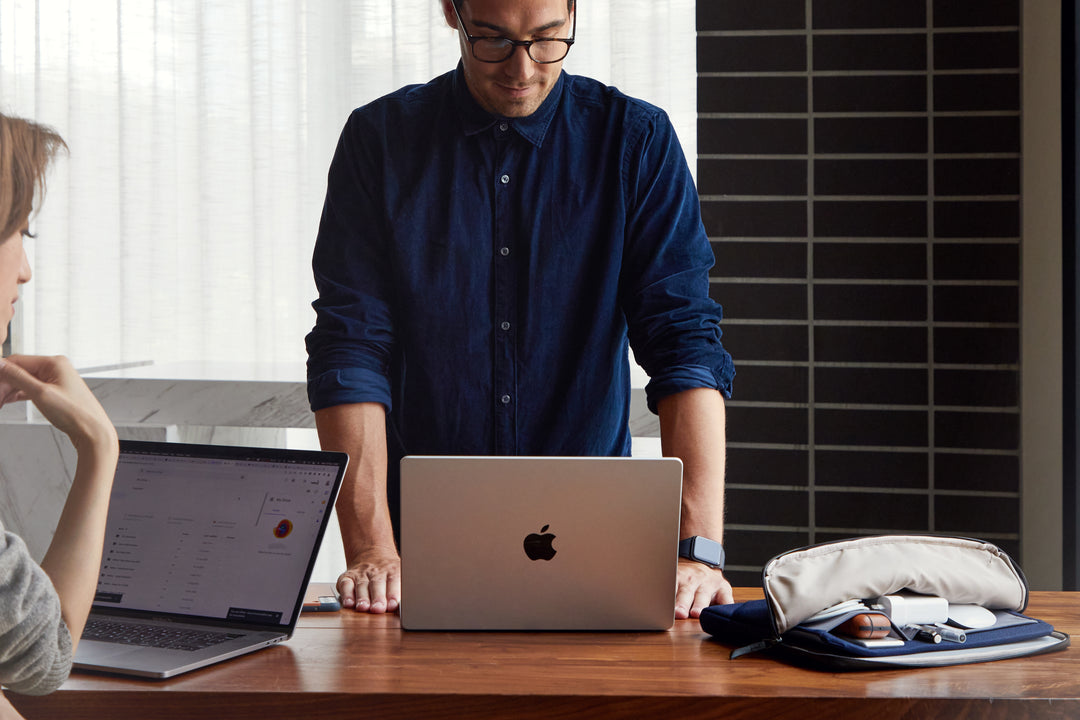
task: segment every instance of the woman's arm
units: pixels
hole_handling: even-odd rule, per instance
[[[0,362],[0,406],[12,401],[31,400],[48,421],[69,437],[77,453],[77,464],[71,488],[52,541],[41,566],[49,576],[60,598],[61,614],[71,634],[73,649],[78,643],[95,593],[100,567],[108,504],[119,452],[116,432],[106,413],[65,357],[12,356]]]

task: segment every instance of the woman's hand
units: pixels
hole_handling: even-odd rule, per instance
[[[78,455],[71,487],[48,550],[40,565],[50,577],[60,599],[62,616],[70,632],[74,650],[81,635],[95,592],[100,566],[109,499],[118,457],[117,433],[104,410],[67,358],[14,355],[0,362],[0,406],[12,402],[30,400],[50,423],[69,437]]]
[[[30,400],[47,420],[70,438],[77,451],[87,450],[104,445],[112,446],[116,445],[116,432],[105,411],[66,357],[14,355],[0,361],[0,408],[7,403]]]

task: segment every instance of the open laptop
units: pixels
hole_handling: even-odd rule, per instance
[[[157,678],[168,677],[284,641],[293,633],[320,544],[347,464],[344,453],[132,441],[120,441],[120,456],[111,496],[102,563],[93,607],[75,656],[74,668]]]
[[[408,456],[401,461],[401,492],[402,626],[409,630],[666,630],[673,625],[681,500],[682,464],[678,459],[530,457],[448,457]]]

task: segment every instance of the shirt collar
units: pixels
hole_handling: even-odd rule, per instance
[[[484,131],[501,121],[505,121],[522,137],[537,147],[541,147],[548,128],[561,102],[566,82],[566,73],[562,72],[551,91],[539,108],[529,116],[517,118],[504,118],[490,114],[474,98],[468,88],[462,64],[460,60],[453,77],[454,93],[459,114],[465,134],[470,136]]]

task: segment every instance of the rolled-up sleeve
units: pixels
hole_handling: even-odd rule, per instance
[[[313,256],[314,277],[319,296],[313,304],[317,323],[306,339],[308,355],[308,395],[312,411],[336,405],[361,402],[379,402],[391,409],[390,364],[394,344],[388,262],[380,244],[383,215],[374,178],[377,174],[377,162],[365,146],[365,140],[379,135],[365,130],[363,117],[356,110],[342,132],[329,172],[326,197]]]
[[[69,676],[72,660],[72,640],[66,625],[62,620],[59,599],[48,576],[32,559],[23,541],[0,526],[0,683],[14,692],[31,695],[44,695],[56,690]]]
[[[715,260],[700,214],[700,202],[675,132],[665,113],[659,111],[644,118],[633,141],[628,143],[624,164],[627,216],[622,297],[635,357],[651,378],[645,389],[649,407],[654,413],[659,399],[691,388],[710,387],[730,398],[735,371],[732,359],[721,343],[722,308],[710,296],[709,271]]]

